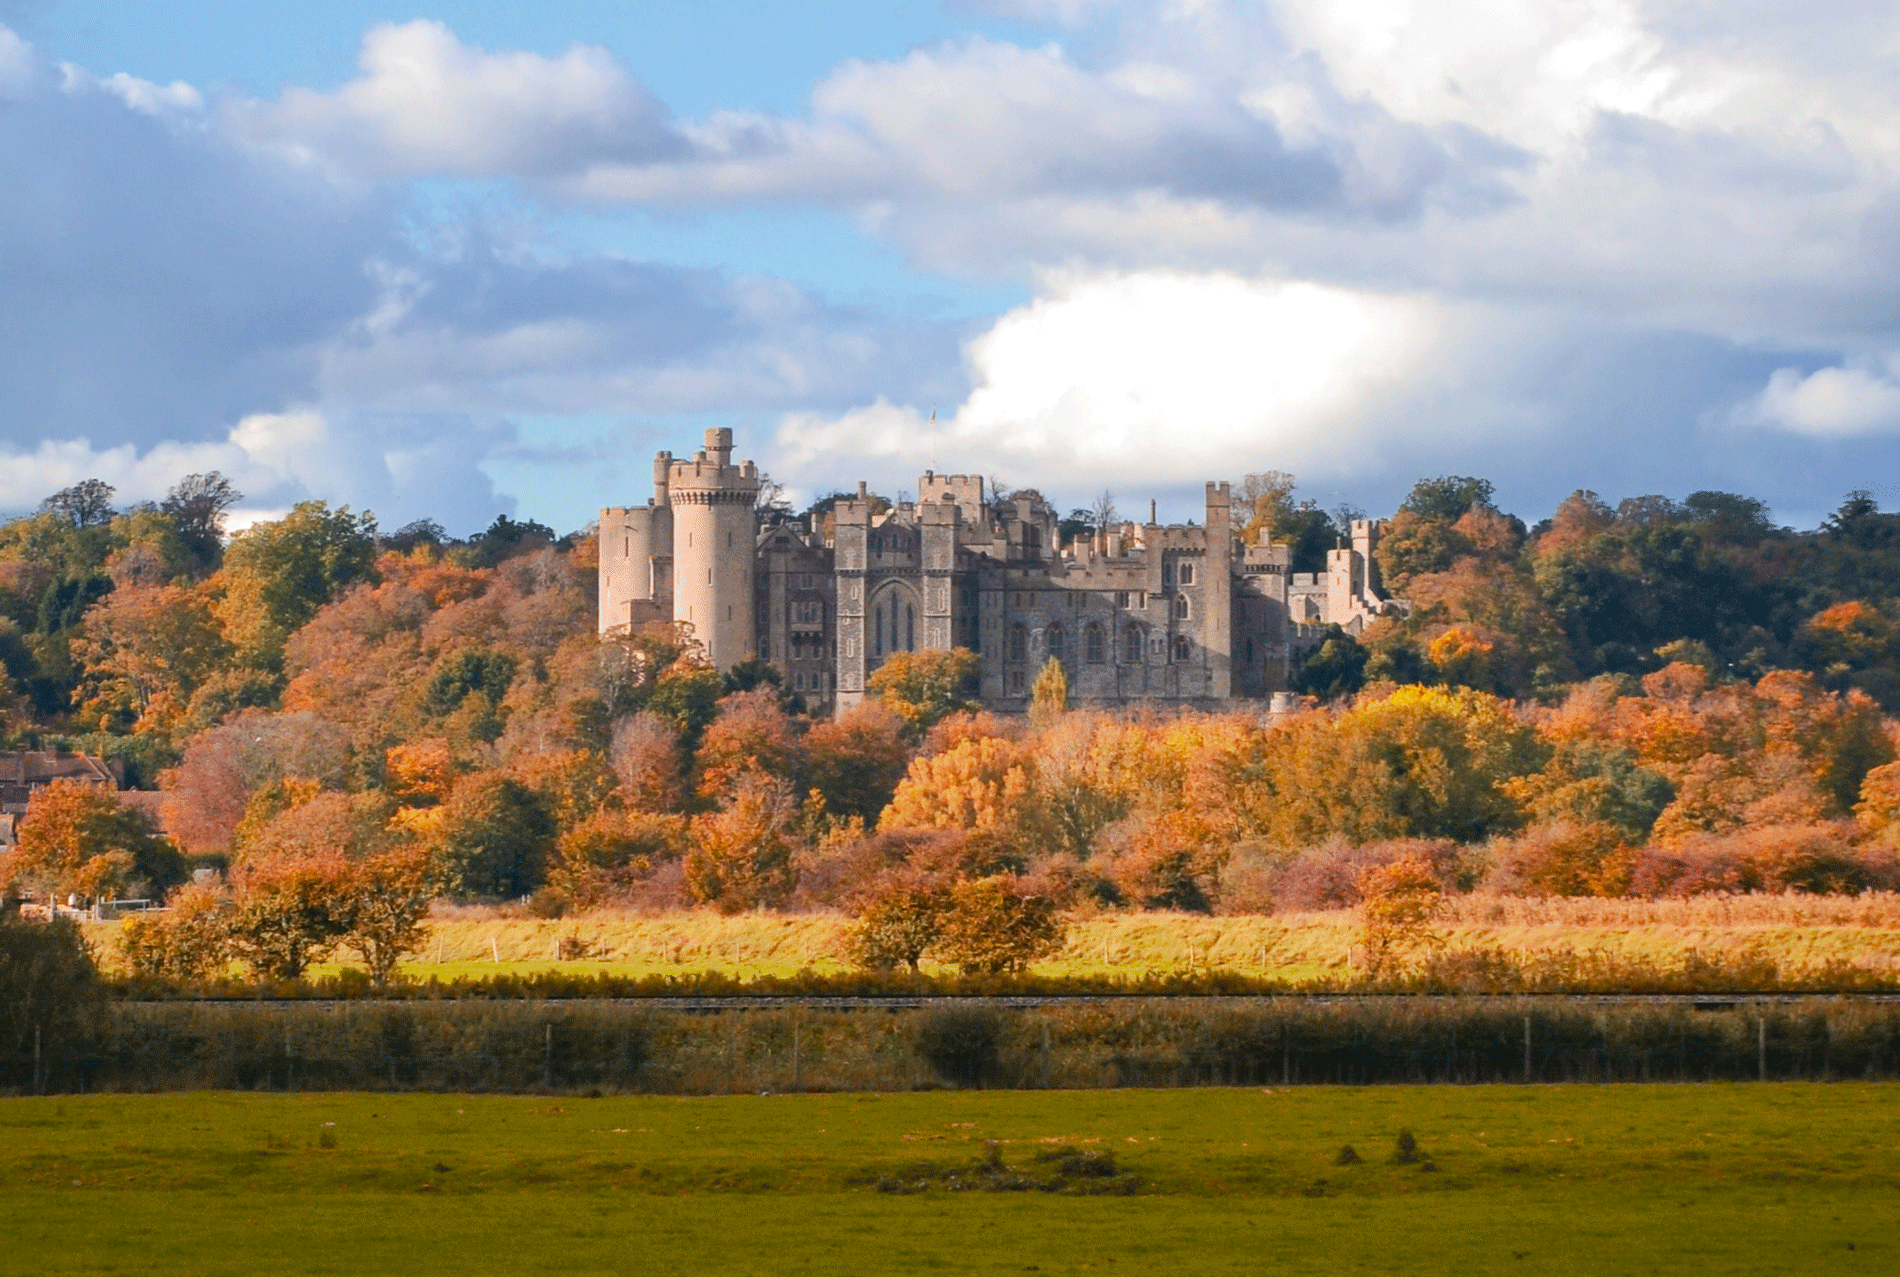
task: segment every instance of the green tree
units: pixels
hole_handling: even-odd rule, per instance
[[[22,1092],[38,1081],[43,1088],[50,1072],[63,1066],[88,1045],[97,1029],[105,993],[90,953],[77,925],[64,919],[49,923],[23,922],[16,918],[0,918],[0,1086]]]
[[[445,876],[461,892],[477,898],[504,899],[529,894],[543,882],[556,833],[556,823],[538,796],[518,780],[490,772],[465,777],[457,783],[444,805],[436,837],[443,859]]]
[[[375,555],[375,519],[370,513],[353,514],[347,506],[332,511],[324,502],[302,502],[283,520],[254,524],[234,537],[216,580],[222,589],[217,609],[227,637],[245,664],[273,670],[281,665],[285,639],[346,588],[371,576]]]
[[[1369,651],[1338,625],[1328,626],[1328,636],[1317,646],[1302,653],[1296,660],[1291,679],[1293,691],[1327,700],[1357,693],[1365,684]]]
[[[975,707],[969,699],[974,696],[982,662],[976,653],[965,648],[892,653],[866,681],[866,691],[904,719],[911,733],[918,736],[952,713]]]

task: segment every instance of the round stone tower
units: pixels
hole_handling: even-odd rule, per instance
[[[713,664],[723,670],[755,656],[754,574],[757,534],[758,471],[752,461],[732,465],[732,430],[723,428],[707,430],[704,449],[690,459],[671,462],[667,498],[672,509],[673,609],[674,620],[689,622]]]

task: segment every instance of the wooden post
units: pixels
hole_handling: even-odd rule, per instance
[[[491,934],[491,954],[494,963],[498,965],[499,961],[497,938]]]

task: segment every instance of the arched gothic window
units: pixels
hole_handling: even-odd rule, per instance
[[[1025,626],[1019,623],[1011,626],[1008,638],[1008,659],[1013,662],[1023,662],[1027,660],[1028,652],[1028,633]]]
[[[1188,638],[1184,636],[1175,636],[1173,645],[1174,661],[1178,663],[1184,663],[1190,661],[1190,647]]]
[[[1091,623],[1085,631],[1085,648],[1086,660],[1093,665],[1105,662],[1105,636],[1101,625]]]
[[[1181,619],[1187,619],[1190,614],[1190,604],[1187,595],[1176,595],[1174,605],[1174,616]]]
[[[1123,662],[1130,664],[1141,664],[1143,660],[1142,643],[1142,633],[1139,626],[1131,624],[1125,628],[1123,636]]]
[[[1060,661],[1066,658],[1065,636],[1062,626],[1058,624],[1051,624],[1046,631],[1046,638],[1048,649],[1048,655],[1052,658]]]

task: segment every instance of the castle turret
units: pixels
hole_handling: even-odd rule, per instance
[[[643,507],[603,507],[599,517],[598,626],[601,635],[618,629],[637,630],[650,622],[672,620],[672,512],[668,500],[668,474],[672,461],[670,452],[661,451],[654,461],[655,496]]]
[[[672,512],[672,543],[674,559],[673,619],[688,623],[714,665],[723,670],[756,656],[754,573],[757,532],[758,471],[752,461],[731,465],[732,431],[720,428],[707,431],[705,449],[689,460],[673,461],[669,467],[667,493]]]

